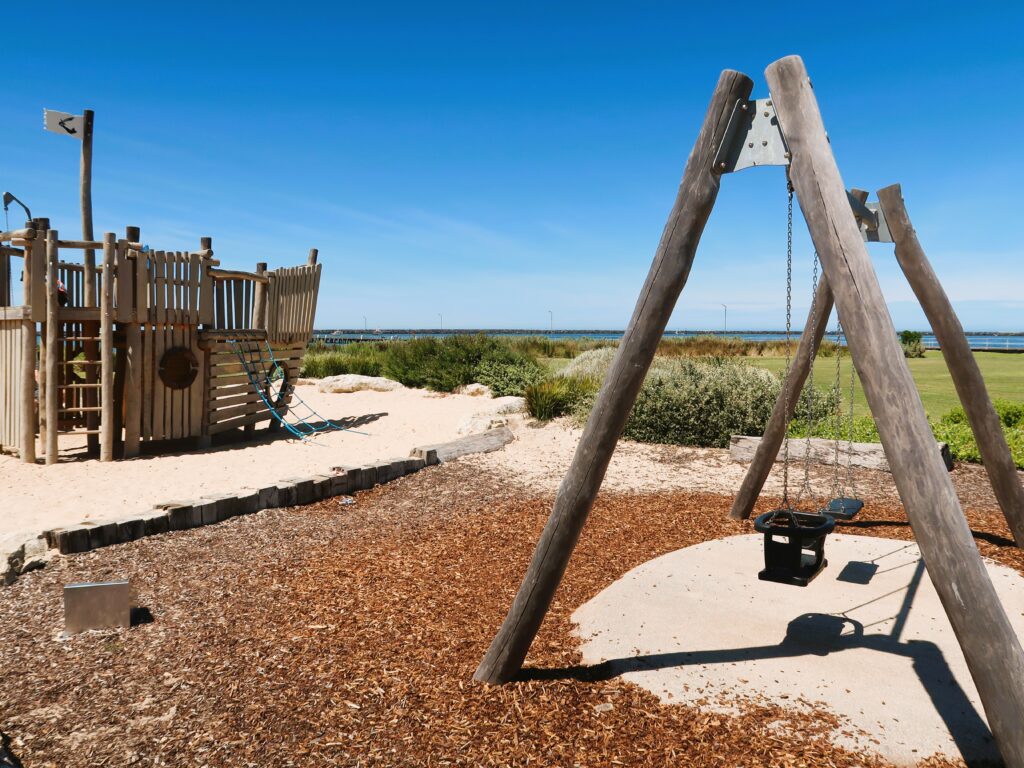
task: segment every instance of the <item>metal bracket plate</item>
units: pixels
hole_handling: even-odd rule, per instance
[[[750,167],[770,165],[787,166],[790,161],[789,150],[781,131],[772,101],[768,99],[747,100],[739,99],[735,104],[721,144],[714,160],[713,167],[717,173],[730,173]]]
[[[848,198],[863,239],[867,242],[878,242],[889,243],[894,242],[879,204],[875,202],[867,202],[868,192],[854,188],[847,192]]]

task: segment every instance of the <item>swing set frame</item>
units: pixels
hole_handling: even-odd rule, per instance
[[[878,428],[885,454],[927,569],[961,647],[1000,752],[1010,768],[1024,768],[1024,651],[996,594],[934,440],[866,248],[860,224],[838,170],[806,68],[798,55],[774,61],[766,70],[771,102],[750,102],[753,80],[741,73],[726,69],[721,75],[682,178],[679,191],[629,325],[602,386],[523,581],[507,615],[474,675],[476,680],[499,685],[516,677],[559,585],[605,475],[607,467],[689,272],[728,163],[718,156],[738,129],[733,118],[738,104],[772,106],[783,142],[790,178],[823,269],[814,309],[801,340],[796,359],[810,361],[808,345],[819,345],[833,302],[840,313],[850,353]],[[945,354],[999,500],[1018,545],[1024,541],[1024,512],[1020,482],[1006,470],[1008,449],[960,325],[924,255],[905,210],[898,185],[880,190],[879,200],[901,264],[925,310]],[[757,478],[774,460],[791,413],[777,403],[771,424],[779,443],[763,440],[761,461],[751,467],[732,514],[748,515],[764,481]],[[798,394],[803,384],[800,366],[795,364],[783,386]],[[778,152],[769,130],[760,147]],[[750,165],[776,164],[754,158]]]

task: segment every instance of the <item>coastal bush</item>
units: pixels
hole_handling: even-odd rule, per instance
[[[963,408],[958,406],[943,415],[937,424],[932,426],[936,439],[949,444],[951,454],[954,460],[977,463],[981,462],[980,452]],[[1024,404],[1016,403],[1000,399],[995,399],[993,405],[999,417],[1013,459],[1017,467],[1024,469]]]
[[[921,358],[925,357],[925,348],[922,342],[918,340],[916,341],[901,343],[901,347],[905,358]]]
[[[615,348],[601,348],[584,352],[572,360],[558,375],[563,378],[603,379],[617,351]]]
[[[614,339],[582,338],[552,338],[548,336],[538,335],[534,336],[525,336],[503,337],[512,350],[526,356],[533,357],[558,358],[574,358],[580,354],[590,350],[618,346],[618,341]]]
[[[545,421],[575,412],[581,402],[594,395],[601,384],[598,380],[582,377],[571,377],[559,376],[554,378],[539,382],[528,386],[524,393],[527,409],[531,416],[541,421]]]
[[[762,435],[779,391],[779,381],[776,376],[764,370],[718,358],[707,360],[669,360],[653,368],[642,388],[624,430],[624,437],[641,442],[666,443],[710,447],[727,447],[731,434]]]
[[[899,337],[900,343],[905,345],[923,341],[923,333],[921,332],[907,330],[899,331]]]
[[[322,345],[325,349],[321,351],[308,351],[304,357],[300,375],[304,377],[317,378],[345,374],[356,374],[370,376],[382,376],[387,344],[375,343],[356,343],[332,349]]]
[[[844,442],[850,439],[850,424],[847,418],[843,415],[837,428],[835,418],[826,418],[815,421],[809,430],[806,420],[795,420],[790,424],[788,435],[795,438],[812,437],[832,440],[837,439]],[[879,442],[879,436],[875,422],[870,416],[858,416],[853,419],[853,434],[852,438],[854,442]]]
[[[508,396],[522,396],[529,387],[545,380],[547,374],[545,369],[532,359],[525,357],[520,357],[507,360],[491,359],[483,359],[477,367],[474,376],[475,381],[488,386],[495,397]]]

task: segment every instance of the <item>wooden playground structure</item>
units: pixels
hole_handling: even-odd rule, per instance
[[[1020,483],[994,411],[961,328],[909,222],[898,185],[882,189],[872,215],[863,214],[865,195],[846,191],[827,136],[810,79],[800,57],[790,55],[765,69],[771,98],[751,100],[752,80],[732,69],[722,72],[688,163],[652,265],[628,327],[604,381],[521,586],[474,677],[498,685],[516,678],[558,588],[603,480],[615,448],[689,272],[725,173],[759,165],[786,166],[790,190],[796,195],[824,273],[797,355],[732,513],[737,518],[748,517],[778,451],[834,302],[903,505],[932,581],[962,649],[1000,752],[1008,766],[1024,767],[1024,652],[990,579],[933,436],[901,349],[864,240],[894,241],[898,259],[937,334],[1001,506],[1018,546],[1024,545],[1024,511]],[[887,223],[886,238],[879,238],[880,210]],[[864,227],[864,218],[874,219],[874,238]]]
[[[212,436],[241,428],[250,435],[260,422],[284,423],[293,395],[291,390],[313,329],[321,270],[314,248],[303,265],[271,270],[262,262],[251,272],[220,269],[208,237],[193,252],[152,250],[142,245],[139,228],[128,227],[122,239],[109,232],[100,240],[62,240],[46,219],[34,218],[21,229],[0,233],[0,449],[31,463],[40,455],[51,465],[69,445],[80,446],[103,461],[138,456],[142,449],[209,445]]]

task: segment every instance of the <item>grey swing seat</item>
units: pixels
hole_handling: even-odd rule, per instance
[[[845,497],[831,499],[820,513],[833,519],[847,521],[851,520],[864,508],[864,502],[860,499]]]

